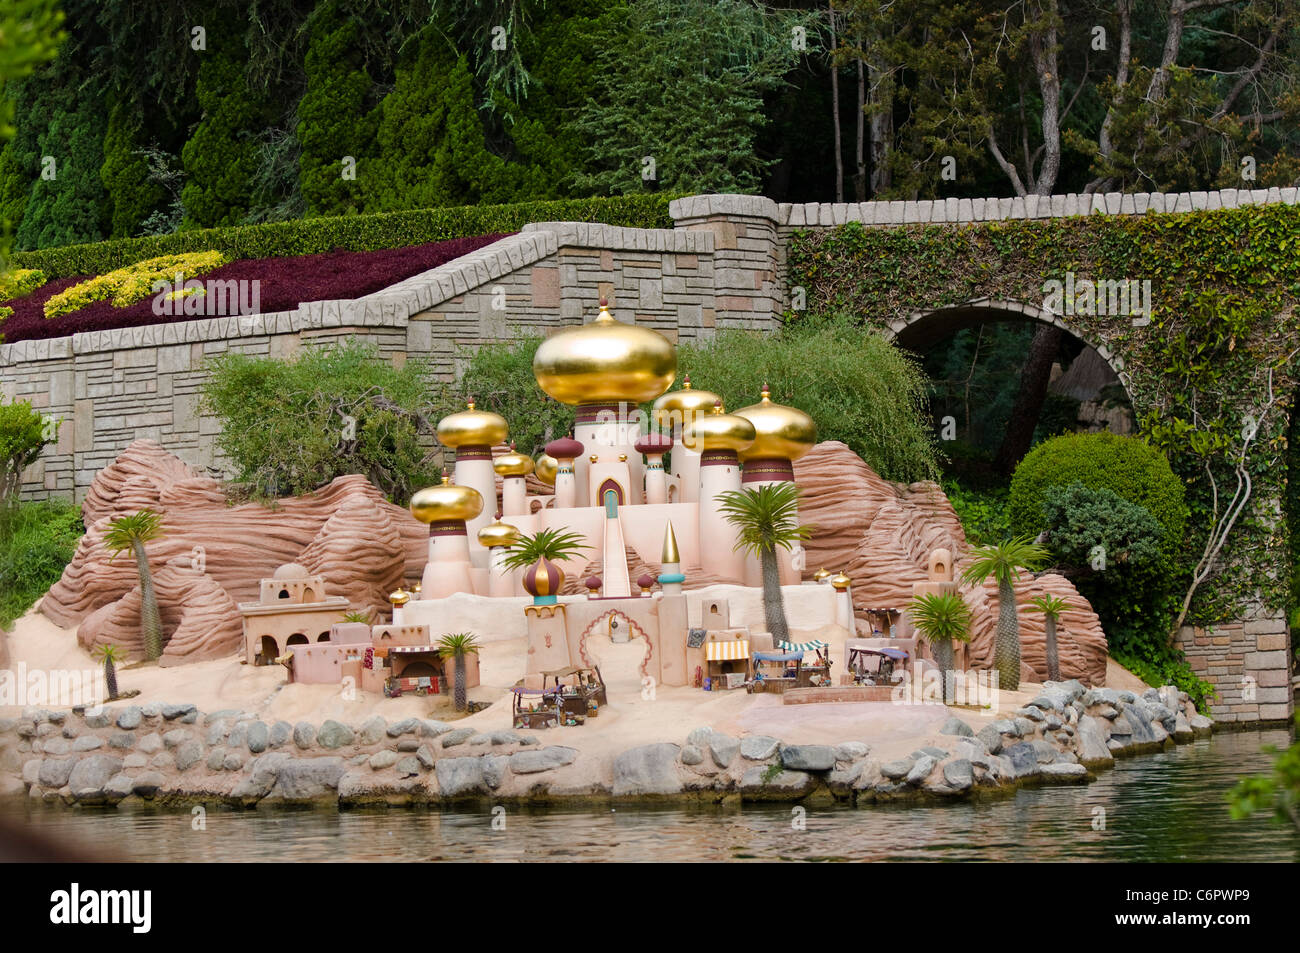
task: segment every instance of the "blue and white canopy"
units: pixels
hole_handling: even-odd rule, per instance
[[[780,647],[788,652],[806,652],[818,650],[826,648],[828,643],[818,640],[798,643],[783,641],[778,642]]]

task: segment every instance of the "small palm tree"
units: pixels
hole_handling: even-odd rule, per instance
[[[580,550],[589,548],[583,536],[578,533],[546,528],[532,535],[523,535],[507,550],[501,564],[506,571],[529,567],[541,559],[552,561],[567,561],[577,556]]]
[[[914,624],[931,645],[940,669],[943,688],[943,699],[946,704],[952,698],[948,688],[949,674],[954,669],[954,655],[953,642],[968,642],[970,638],[971,611],[964,599],[958,593],[928,593],[914,598],[909,610]]]
[[[1047,667],[1049,680],[1059,681],[1061,677],[1056,632],[1057,620],[1064,611],[1071,608],[1071,604],[1062,598],[1049,594],[1044,594],[1029,600],[1031,604],[1044,613]]]
[[[96,647],[93,654],[97,659],[102,661],[104,668],[104,673],[108,700],[112,701],[118,699],[119,695],[116,674],[116,664],[124,660],[124,655],[118,647],[110,644]]]
[[[797,543],[811,536],[811,528],[797,523],[798,486],[790,482],[777,482],[750,489],[724,492],[718,496],[719,511],[726,520],[739,528],[740,534],[735,548],[759,555],[761,567],[765,618],[769,630],[777,643],[791,640],[785,612],[776,553],[778,547],[791,551]]]
[[[444,634],[439,640],[437,646],[441,657],[453,659],[455,676],[454,693],[454,703],[456,711],[463,711],[467,708],[466,665],[466,656],[471,653],[477,654],[480,647],[473,633]]]
[[[146,659],[156,660],[162,655],[162,624],[156,595],[145,549],[145,544],[162,536],[162,517],[152,509],[142,509],[134,514],[116,519],[111,522],[104,538],[104,545],[113,555],[110,562],[120,553],[129,550],[135,558],[141,586],[142,605],[141,610]]]
[[[351,610],[343,614],[342,622],[346,623],[361,624],[370,624],[371,614],[369,610]]]
[[[972,560],[963,573],[963,578],[966,582],[979,585],[991,576],[998,582],[999,614],[995,641],[994,664],[999,676],[999,687],[1012,691],[1018,690],[1020,680],[1021,650],[1017,611],[1013,582],[1019,578],[1022,569],[1031,571],[1041,565],[1048,557],[1047,551],[1026,535],[998,543],[975,547],[971,552]]]

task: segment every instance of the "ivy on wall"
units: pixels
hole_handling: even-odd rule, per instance
[[[1076,293],[1084,281],[1150,281],[1150,319],[1112,311],[1108,300],[1060,319],[1078,337],[1109,354],[1128,389],[1143,438],[1164,451],[1186,484],[1192,513],[1179,567],[1186,578],[1204,575],[1185,621],[1206,625],[1240,616],[1242,607],[1256,602],[1275,612],[1296,601],[1284,503],[1286,498],[1288,433],[1300,352],[1296,307],[1300,294],[1300,206],[1274,205],[1189,213],[1077,217],[1051,220],[870,229],[854,222],[832,229],[797,232],[789,246],[789,285],[805,288],[808,311],[858,314],[863,324],[899,329],[917,313],[988,299],[1046,307],[1052,279],[1065,285],[1072,273]],[[1227,525],[1232,501],[1248,488],[1249,499],[1223,541],[1216,541],[1211,527]]]

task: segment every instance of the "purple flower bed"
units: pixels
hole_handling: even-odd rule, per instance
[[[503,238],[503,233],[427,244],[365,252],[338,250],[322,254],[235,261],[199,276],[185,276],[202,281],[213,279],[260,282],[258,312],[266,313],[290,310],[305,302],[355,298],[377,292],[399,281],[428,270]],[[117,308],[105,299],[70,314],[46,321],[42,306],[50,297],[86,279],[76,277],[53,280],[27,296],[3,302],[15,312],[0,323],[4,342],[66,336],[74,333],[199,319],[206,315],[155,316],[152,296],[125,308]],[[174,309],[181,310],[181,302],[173,302]]]

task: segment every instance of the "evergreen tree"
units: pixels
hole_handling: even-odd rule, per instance
[[[198,75],[195,93],[204,115],[180,153],[187,178],[181,194],[185,215],[182,227],[209,227],[241,223],[248,210],[251,180],[257,165],[257,147],[253,137],[260,128],[264,104],[249,88],[242,65],[243,49],[237,42],[211,36]]]
[[[142,223],[163,204],[167,196],[164,189],[150,178],[148,160],[140,151],[137,105],[127,100],[119,100],[110,113],[103,149],[104,159],[100,174],[111,206],[111,238],[130,237],[139,234]]]
[[[358,21],[342,14],[338,0],[326,0],[313,16],[310,41],[305,60],[306,90],[298,106],[297,139],[301,147],[299,181],[309,214],[338,214],[359,211],[363,203],[360,182],[372,172],[366,166],[366,156],[373,138],[376,118],[368,108],[374,84],[366,69]],[[355,178],[347,177],[346,156],[355,161]]]

